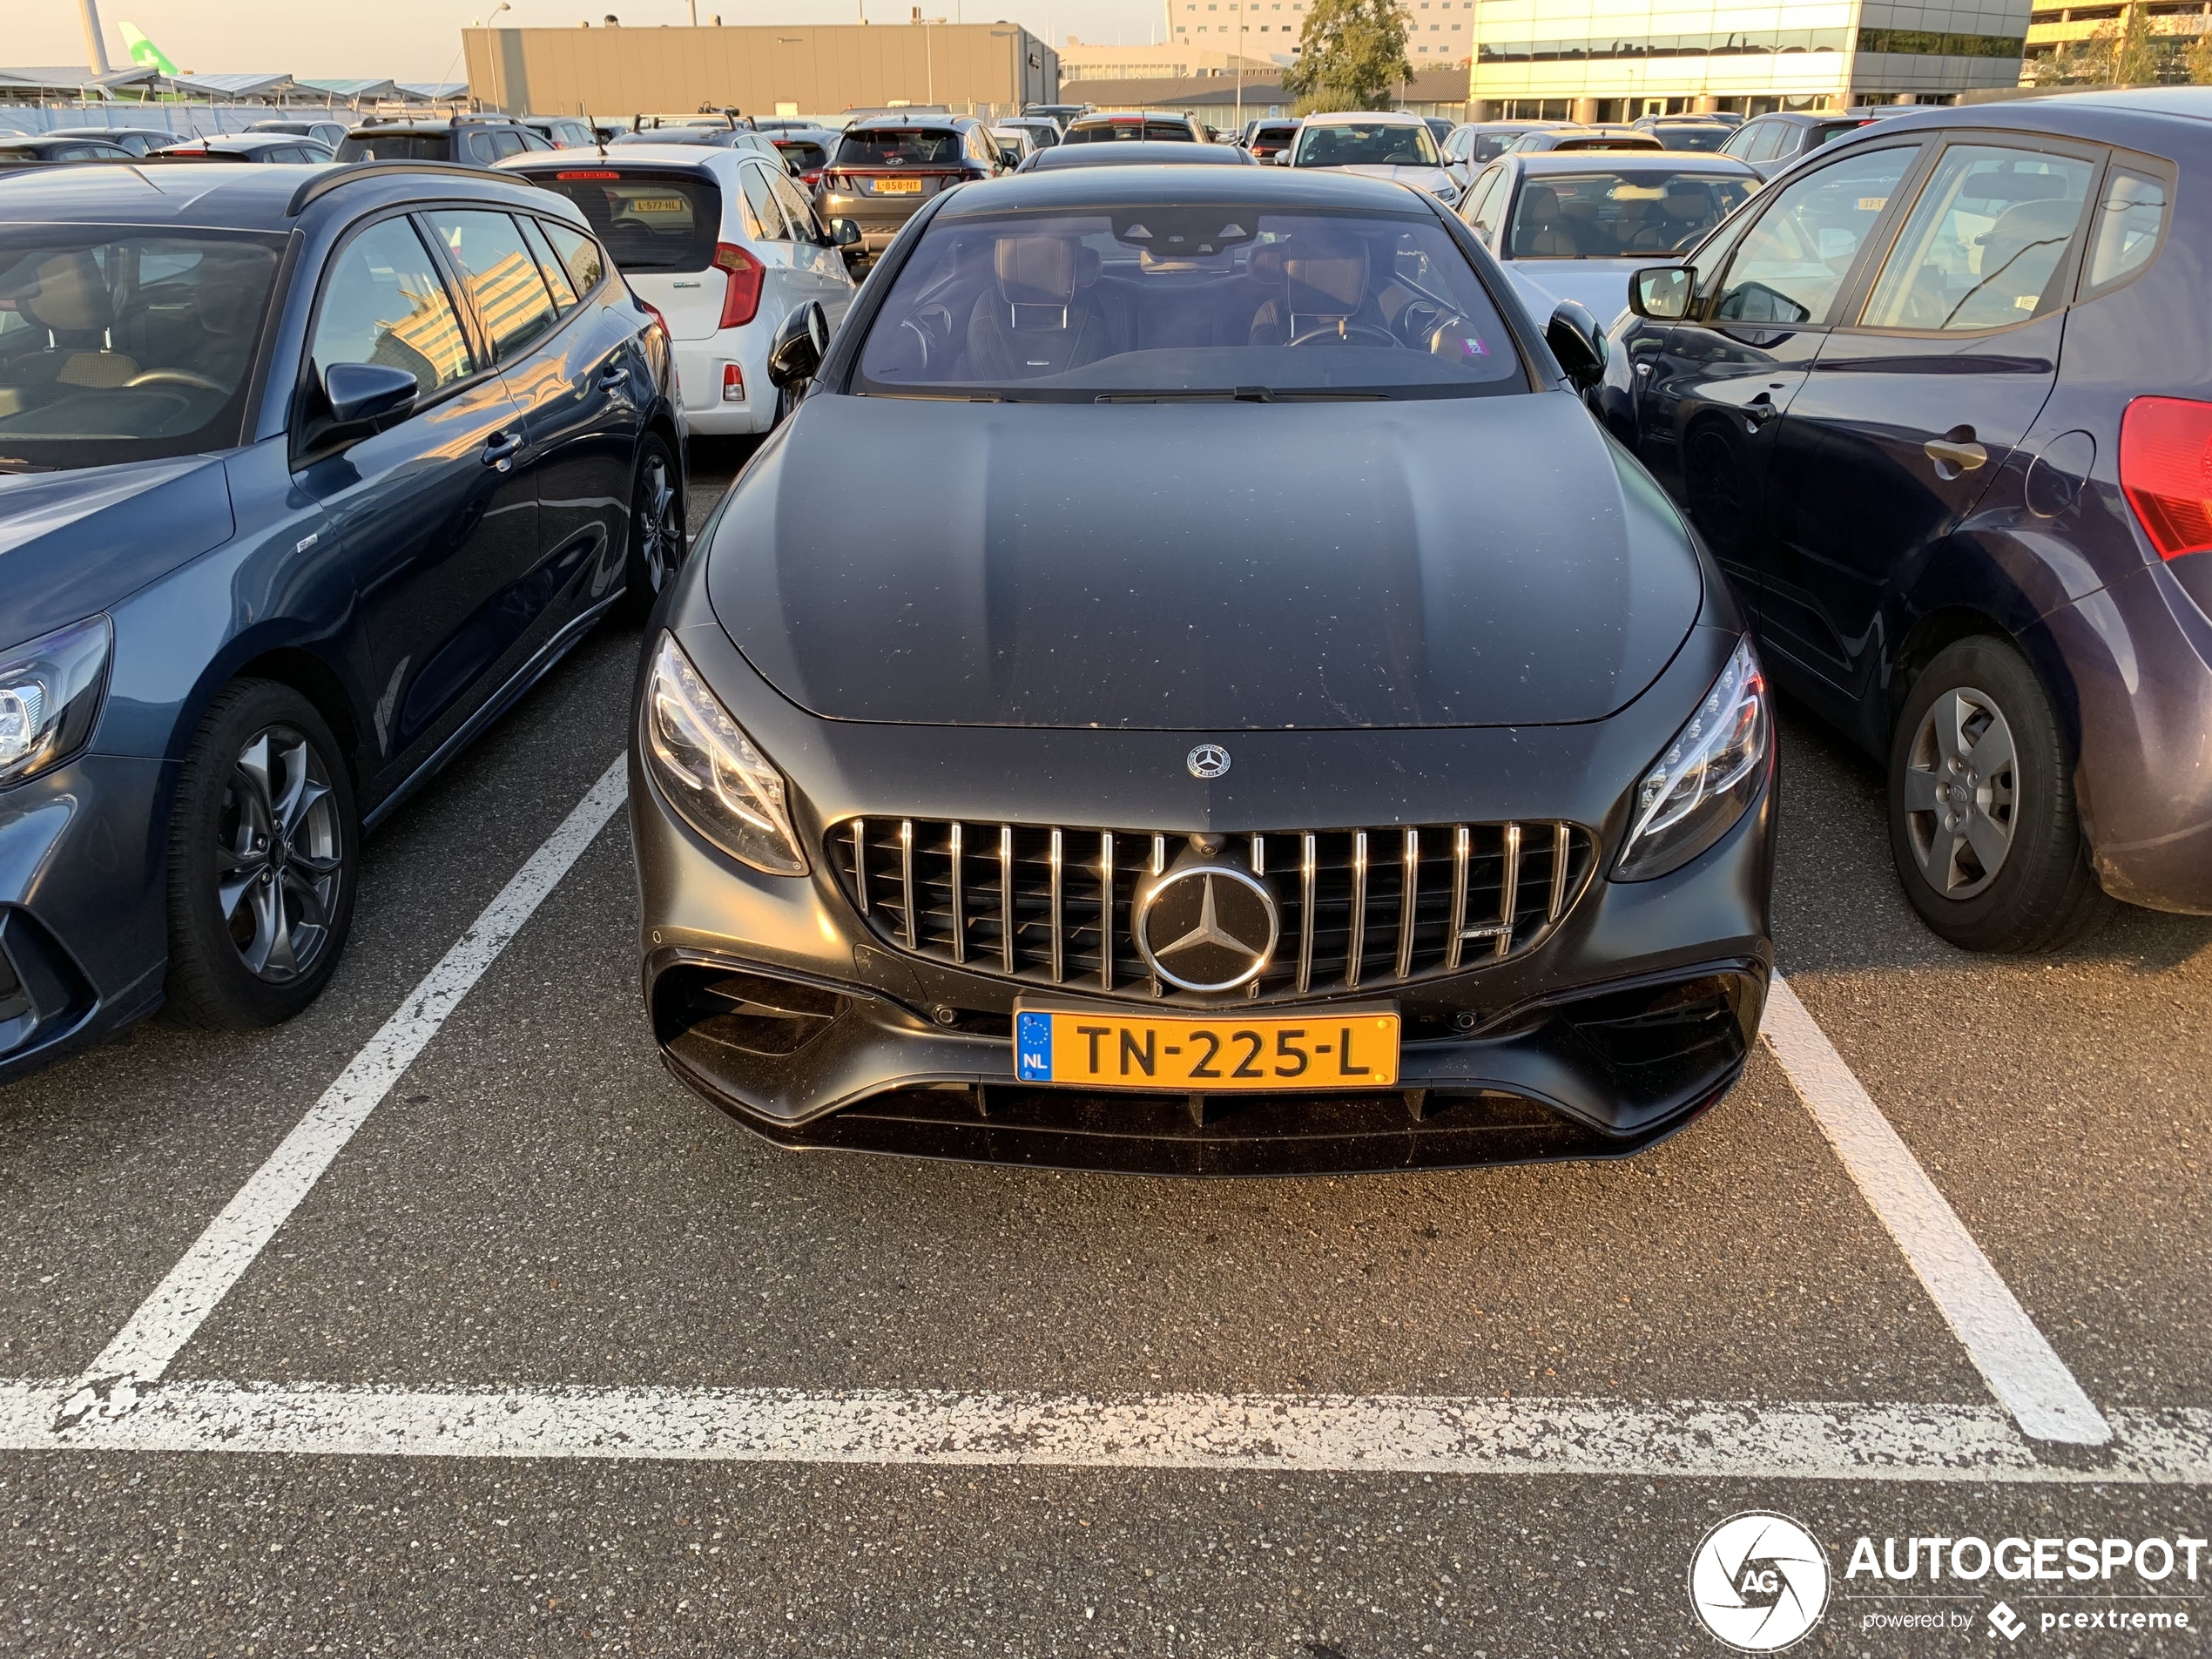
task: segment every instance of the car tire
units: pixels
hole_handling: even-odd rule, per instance
[[[168,1009],[184,1023],[213,1028],[251,1028],[287,1021],[314,1001],[334,973],[349,931],[359,869],[359,829],[348,773],[329,727],[311,703],[290,687],[266,680],[239,680],[212,701],[182,765],[171,817],[168,848]]]
[[[1946,647],[1912,683],[1892,741],[1887,810],[1893,857],[1910,901],[1936,934],[1964,950],[2017,953],[2048,949],[2080,936],[2104,920],[2112,906],[2095,879],[2074,794],[2072,761],[2049,698],[2030,664],[2009,641],[1977,636]]]
[[[685,517],[679,469],[665,442],[650,433],[640,442],[633,487],[623,610],[631,621],[643,621],[680,567],[685,556]]]

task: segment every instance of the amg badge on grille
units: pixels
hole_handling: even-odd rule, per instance
[[[1209,743],[1197,745],[1189,752],[1186,762],[1188,769],[1194,777],[1203,780],[1210,780],[1220,778],[1231,769],[1231,760],[1229,752],[1221,745]]]

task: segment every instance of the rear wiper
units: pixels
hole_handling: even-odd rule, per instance
[[[1188,390],[1184,389],[1101,394],[1093,401],[1100,404],[1196,401],[1230,401],[1260,403],[1297,401],[1388,401],[1388,395],[1383,393],[1325,389],[1277,390],[1262,385],[1229,388]]]

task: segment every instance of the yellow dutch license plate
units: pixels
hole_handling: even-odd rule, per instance
[[[688,204],[684,198],[660,198],[642,197],[632,199],[629,204],[630,210],[637,212],[655,213],[681,213],[687,211]]]
[[[883,178],[873,181],[873,193],[879,195],[920,193],[921,181],[918,178]]]
[[[1023,1008],[1015,1015],[1015,1060],[1019,1080],[1098,1088],[1199,1092],[1260,1090],[1368,1089],[1395,1087],[1399,1070],[1400,1022],[1398,1014],[1370,1010],[1344,1013],[1312,1011],[1287,1016],[1230,1018],[1153,1017],[1083,1011]]]

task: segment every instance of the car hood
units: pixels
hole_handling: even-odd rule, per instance
[[[1671,255],[1656,253],[1627,260],[1508,260],[1504,265],[1541,326],[1561,301],[1574,300],[1586,307],[1601,327],[1608,327],[1628,305],[1629,278],[1635,271],[1669,262]]]
[[[0,647],[18,643],[102,610],[148,583],[218,545],[233,533],[233,521],[224,465],[219,458],[196,455],[114,466],[47,473],[0,474]]]
[[[797,705],[826,718],[916,724],[1210,731],[1535,725],[1599,719],[1635,698],[1669,660],[1699,614],[1703,578],[1682,523],[1643,472],[1615,448],[1572,395],[1545,394],[1372,403],[1007,405],[838,395],[810,397],[735,486],[711,536],[706,579],[717,617],[755,670]]]

